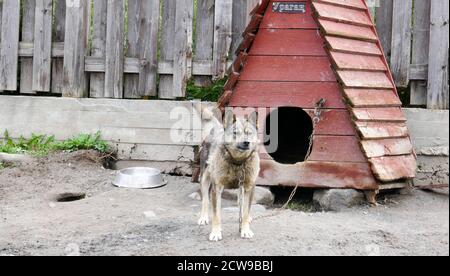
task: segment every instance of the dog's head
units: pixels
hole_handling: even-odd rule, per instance
[[[227,110],[225,113],[224,124],[225,134],[224,136],[225,140],[225,144],[229,152],[234,160],[239,161],[249,158],[258,148],[258,141],[257,120],[258,116],[256,112],[254,112],[246,118],[237,118],[231,110]]]

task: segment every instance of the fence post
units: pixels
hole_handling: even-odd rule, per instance
[[[123,98],[124,60],[124,26],[125,4],[125,0],[108,0],[107,9],[107,24],[106,47],[105,78],[105,95],[109,98]]]
[[[407,87],[409,82],[409,72],[411,60],[411,46],[412,0],[394,0],[393,5],[393,12],[392,35],[391,58],[391,67],[395,82],[400,87]]]
[[[415,1],[413,14],[414,20],[412,47],[412,62],[410,78],[411,80],[411,87],[410,104],[418,106],[427,105],[427,80],[426,73],[422,76],[422,72],[427,72],[428,68],[429,47],[430,14],[430,0],[421,0],[419,1]],[[417,76],[419,72],[421,76]]]
[[[51,64],[52,42],[53,0],[36,0],[35,19],[34,41],[33,60],[33,82],[32,91],[50,92],[51,84]]]
[[[125,80],[125,90],[124,92],[125,98],[139,98],[147,96],[157,96],[156,88],[157,76],[157,53],[160,7],[159,1],[151,1],[129,0],[128,5],[128,53],[127,57],[137,58],[140,62],[140,70],[139,74],[130,75],[126,75]]]
[[[233,0],[233,7],[232,14],[233,18],[232,34],[233,35],[232,40],[232,54],[234,54],[242,41],[242,35],[251,18],[250,13],[256,6],[259,2],[259,0]]]
[[[198,0],[197,24],[196,25],[196,42],[195,57],[194,62],[212,62],[213,58],[214,30],[215,0]],[[202,86],[206,86],[210,85],[212,80],[211,76],[194,76],[195,85]]]
[[[376,14],[376,25],[377,31],[379,35],[380,41],[384,51],[387,59],[391,56],[392,36],[393,4],[393,0],[384,0],[380,1],[380,5],[377,9]]]
[[[64,42],[65,31],[65,27],[66,7],[65,0],[59,0],[55,1],[55,5],[56,3],[55,12],[55,24],[53,38],[53,42],[60,43]],[[61,94],[63,89],[63,58],[53,58],[52,63],[52,86],[51,93]]]
[[[23,3],[22,26],[22,43],[34,43],[35,21],[35,14],[36,0],[25,0]],[[20,62],[21,62],[20,75],[20,93],[27,94],[33,94],[36,92],[32,90],[33,66],[33,58],[27,57],[21,57]]]
[[[0,59],[0,90],[15,91],[17,90],[17,80],[18,58],[19,42],[20,20],[20,2],[16,0],[3,0],[1,32]]]
[[[427,105],[429,109],[449,109],[448,63],[449,39],[449,1],[435,0],[431,0],[431,17],[430,40],[429,70],[428,77],[428,98]]]
[[[192,51],[193,41],[192,37],[193,33],[193,8],[194,4],[193,0],[177,0],[175,22],[175,34],[174,51],[173,74],[173,97],[185,97],[187,84],[192,74]]]
[[[215,10],[214,42],[213,53],[213,79],[221,79],[225,77],[227,66],[228,57],[232,40],[232,22],[233,0],[219,0],[221,1],[216,1]]]
[[[85,68],[85,58],[87,47],[87,40],[89,0],[66,0],[66,21],[65,42],[64,53],[63,86],[63,96],[68,97],[82,98],[87,96],[87,90]]]
[[[107,0],[94,0],[93,3],[94,7],[93,16],[93,23],[92,46],[91,53],[90,53],[92,57],[99,58],[105,61],[106,49],[106,38],[107,4]],[[104,71],[99,73],[90,73],[90,98],[103,98],[105,95],[105,80]]]

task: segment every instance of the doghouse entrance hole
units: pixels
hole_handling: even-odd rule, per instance
[[[313,123],[311,117],[303,109],[295,107],[282,107],[274,111],[266,117],[265,140],[265,147],[270,156],[277,162],[283,164],[295,164],[306,160],[310,142],[310,138],[313,132]],[[278,123],[278,134],[270,132],[276,132],[276,127],[270,124]],[[278,143],[274,142],[277,137]],[[279,146],[274,147],[275,143]]]

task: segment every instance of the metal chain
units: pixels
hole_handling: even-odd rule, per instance
[[[242,226],[244,209],[244,203],[245,189],[244,185],[246,180],[245,169],[245,165],[241,165],[240,168],[240,175],[238,176],[239,186],[238,204],[239,206],[239,232],[243,231],[242,230]]]
[[[305,158],[306,161],[310,156],[312,152],[314,140],[315,134],[316,136],[316,131],[317,125],[321,122],[323,110],[326,104],[326,99],[322,98],[316,104],[314,112],[313,123],[313,131],[309,139],[309,146]],[[284,205],[280,208],[276,210],[275,209],[275,213],[270,215],[258,217],[253,220],[259,220],[259,219],[272,217],[277,215],[282,211],[287,209],[287,208],[294,198],[298,190],[300,184],[298,183],[290,195],[288,199]]]

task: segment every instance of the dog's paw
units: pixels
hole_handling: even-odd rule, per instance
[[[198,221],[198,225],[203,226],[205,226],[209,224],[209,218],[207,217],[201,217]]]
[[[222,240],[222,232],[220,231],[216,231],[214,229],[210,235],[209,240],[212,242],[218,242]]]
[[[252,232],[250,228],[246,228],[248,229],[243,229],[241,232],[241,238],[246,239],[252,239],[254,237],[254,233]]]

